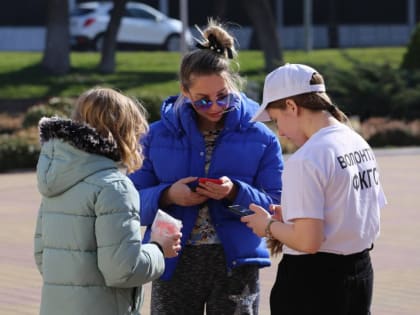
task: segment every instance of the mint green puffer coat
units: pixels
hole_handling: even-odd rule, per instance
[[[141,235],[139,215],[139,196],[131,181],[118,170],[117,163],[119,157],[114,143],[102,138],[89,126],[77,124],[71,121],[55,118],[49,119],[43,118],[39,124],[42,148],[37,167],[38,188],[43,197],[37,221],[34,244],[35,260],[43,279],[40,315],[102,315],[139,314],[142,297],[141,285],[159,277],[164,272],[164,256],[155,244],[141,244]]]

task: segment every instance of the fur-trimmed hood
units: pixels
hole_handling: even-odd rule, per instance
[[[120,161],[120,155],[116,143],[112,140],[100,136],[93,128],[86,124],[82,124],[71,120],[56,117],[50,118],[43,117],[39,123],[40,139],[42,146],[37,168],[38,184],[39,191],[46,196],[52,196],[61,193],[91,175],[101,170],[118,167],[116,162]]]
[[[118,150],[117,145],[113,140],[102,137],[97,133],[95,129],[86,124],[79,123],[71,120],[54,117],[50,118],[44,117],[39,121],[40,140],[42,144],[52,139],[60,139],[83,151],[105,156],[115,161],[120,161],[120,154]]]

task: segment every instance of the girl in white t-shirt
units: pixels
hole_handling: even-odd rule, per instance
[[[379,171],[373,151],[363,138],[346,125],[347,117],[331,101],[327,94],[322,76],[313,68],[298,64],[286,64],[271,72],[265,79],[262,106],[254,117],[254,121],[275,120],[279,135],[286,137],[300,148],[286,161],[283,176],[283,190],[280,205],[271,205],[272,217],[260,206],[251,203],[250,208],[255,214],[241,218],[258,236],[266,236],[273,255],[283,251],[283,257],[279,265],[276,280],[271,292],[270,305],[272,314],[314,314],[333,315],[370,314],[373,282],[373,272],[369,252],[379,232],[380,209],[387,203],[379,179]]]

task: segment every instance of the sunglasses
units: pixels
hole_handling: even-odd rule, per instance
[[[204,98],[201,99],[196,101],[191,101],[192,103],[197,109],[202,110],[207,110],[212,106],[214,102],[208,99]],[[225,107],[229,105],[231,100],[232,95],[230,94],[228,94],[224,96],[217,99],[215,103],[219,106],[221,107]]]

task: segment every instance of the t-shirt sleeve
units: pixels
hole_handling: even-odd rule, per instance
[[[325,180],[320,171],[311,161],[298,159],[292,161],[288,161],[285,167],[283,179],[283,193],[282,197],[283,217],[285,222],[295,219],[302,218],[324,219],[324,210],[325,199],[324,194]]]

